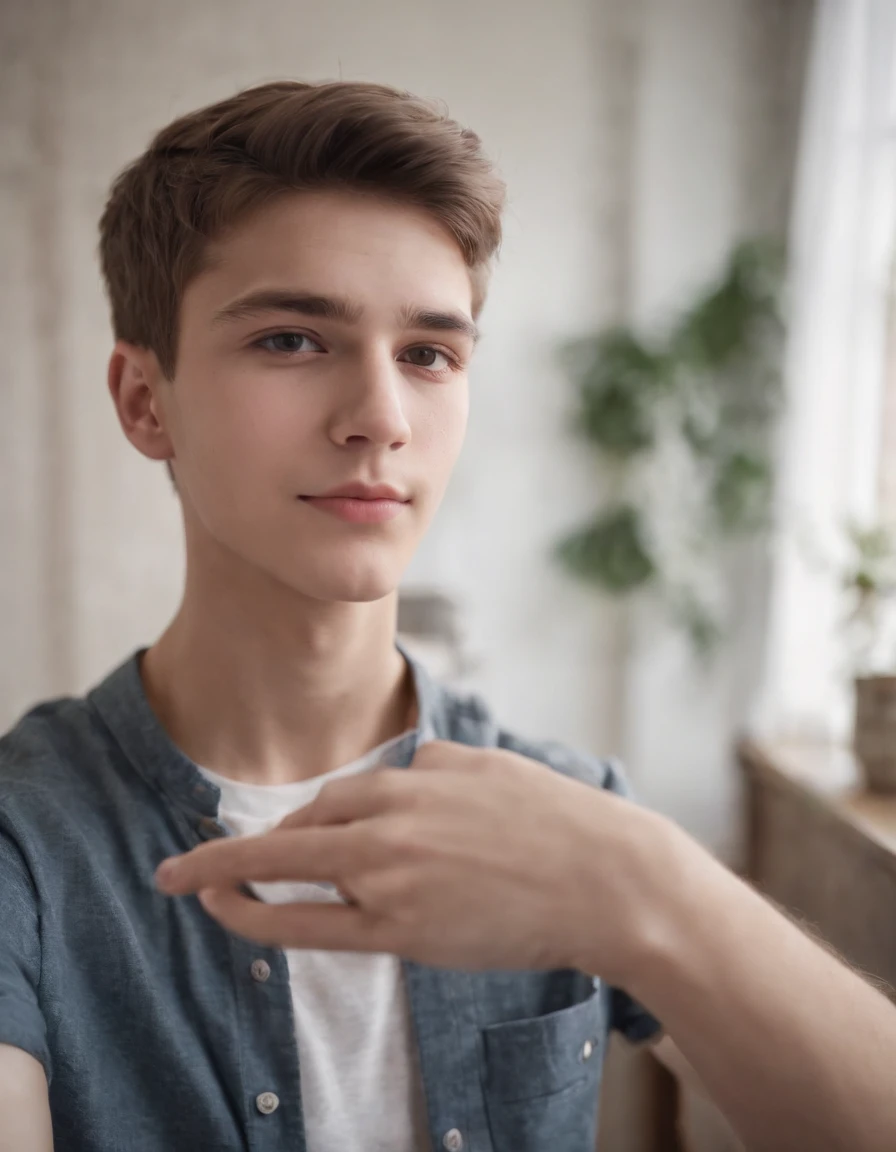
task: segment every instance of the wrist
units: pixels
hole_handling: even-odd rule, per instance
[[[607,868],[612,866],[612,924],[590,922],[594,930],[586,946],[589,954],[585,969],[620,987],[650,1007],[688,970],[706,927],[716,917],[712,908],[719,877],[730,878],[726,870],[673,821],[656,813],[633,807],[619,838],[618,850],[611,858],[600,852],[597,862],[602,874],[594,877],[593,884],[607,885]]]
[[[705,849],[673,822],[664,819],[657,837],[657,849],[645,874],[644,898],[634,925],[627,972],[622,986],[633,996],[659,1015],[670,1005],[693,994],[710,978],[708,974],[717,961],[713,948],[737,898],[740,881]]]

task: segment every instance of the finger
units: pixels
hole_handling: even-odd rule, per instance
[[[201,890],[198,897],[208,913],[224,927],[235,934],[269,946],[340,951],[369,952],[390,952],[389,932],[385,922],[364,912],[360,908],[309,903],[271,904],[260,902],[229,888],[210,888]]]
[[[486,748],[446,741],[429,741],[419,748],[411,764],[412,769],[436,770],[444,773],[477,774],[499,770],[504,772],[536,770],[545,773],[552,771],[544,763],[505,748],[490,747]]]
[[[234,837],[203,844],[184,854],[164,861],[155,874],[157,886],[168,895],[184,895],[204,888],[235,886],[247,881],[260,882],[286,880],[324,880],[334,882],[359,860],[357,836],[350,828],[309,829],[296,832],[275,831],[259,836]]]
[[[466,771],[477,768],[482,760],[482,749],[450,741],[432,740],[422,744],[417,750],[411,764],[412,769]]]
[[[277,830],[305,828],[352,823],[386,813],[395,807],[401,796],[407,774],[406,770],[383,768],[363,775],[331,781],[322,788],[315,800],[285,817],[277,826]]]
[[[333,781],[324,786],[313,802],[289,814],[277,825],[278,829],[295,829],[350,823],[397,810],[410,797],[419,792],[420,784],[407,769],[382,768],[376,771],[359,776]],[[411,765],[414,769],[471,771],[479,768],[482,751],[449,741],[428,741],[419,748]]]

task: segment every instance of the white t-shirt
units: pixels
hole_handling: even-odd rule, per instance
[[[308,1152],[412,1152],[429,1147],[425,1107],[414,1036],[400,961],[392,955],[286,949],[300,1063],[302,1104]],[[261,834],[279,823],[287,814],[310,803],[327,781],[376,768],[400,737],[377,748],[359,760],[309,781],[267,786],[239,783],[202,768],[203,774],[221,790],[219,817],[237,835]],[[253,885],[256,895],[269,903],[339,901],[338,895],[311,883],[280,882]]]

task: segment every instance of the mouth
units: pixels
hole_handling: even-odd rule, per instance
[[[410,498],[389,485],[348,484],[319,495],[303,495],[299,497],[302,502],[318,511],[350,523],[365,524],[385,523],[398,517],[411,503]]]

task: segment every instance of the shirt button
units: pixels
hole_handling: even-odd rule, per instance
[[[447,1152],[461,1152],[464,1146],[464,1140],[460,1130],[454,1128],[446,1132],[443,1138],[442,1143]]]
[[[275,1093],[269,1092],[263,1092],[256,1097],[256,1106],[259,1112],[264,1115],[269,1115],[276,1111],[280,1103],[279,1098]]]
[[[255,959],[251,965],[250,970],[253,980],[260,983],[267,981],[271,973],[271,969],[268,963],[263,959]]]
[[[225,835],[225,829],[215,817],[203,816],[198,823],[198,828],[201,835],[205,838],[218,838]]]
[[[581,1054],[582,1061],[587,1061],[592,1056],[594,1049],[592,1042],[589,1040],[584,1043]]]

